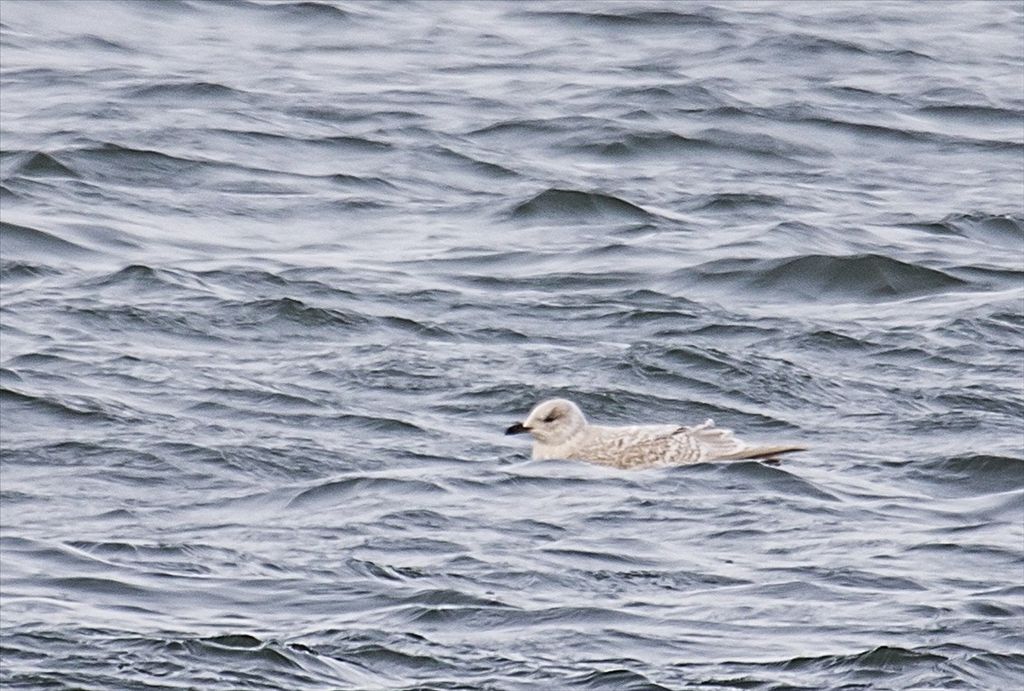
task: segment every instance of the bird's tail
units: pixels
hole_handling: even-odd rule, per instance
[[[719,456],[719,460],[738,460],[773,459],[780,455],[795,452],[807,450],[806,447],[791,445],[773,445],[771,446],[754,446],[746,447],[725,455]]]

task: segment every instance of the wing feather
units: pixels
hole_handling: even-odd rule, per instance
[[[649,426],[592,428],[595,432],[588,442],[575,449],[573,456],[585,460],[625,468],[653,467],[694,463],[706,460],[733,460],[771,458],[779,454],[800,450],[802,447],[784,445],[768,446],[749,445],[738,439],[730,429],[716,427],[713,420],[709,419],[697,426],[673,426],[667,425]]]

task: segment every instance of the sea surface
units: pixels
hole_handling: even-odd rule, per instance
[[[0,684],[6,689],[570,689],[615,690],[1021,689],[1024,672],[1024,6],[1019,2],[623,2],[31,1],[0,1],[0,450]],[[568,396],[600,424],[698,423],[709,417],[748,440],[810,446],[780,463],[736,462],[628,472],[580,462],[531,462],[528,438],[502,435],[541,399]]]

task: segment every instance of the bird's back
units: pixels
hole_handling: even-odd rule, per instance
[[[750,446],[735,437],[731,430],[715,427],[713,421],[709,420],[695,427],[664,425],[610,427],[590,425],[560,457],[581,460],[623,468],[635,468],[690,464],[706,460],[725,459],[734,460],[769,457],[800,448],[789,446]]]
[[[673,425],[646,425],[617,427],[590,426],[574,450],[573,458],[624,468],[649,467],[661,465],[690,463],[702,460],[702,450],[698,441],[686,428]]]

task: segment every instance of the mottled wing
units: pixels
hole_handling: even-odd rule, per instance
[[[717,427],[710,419],[700,425],[691,427],[666,425],[621,427],[591,427],[587,440],[575,447],[569,457],[622,468],[637,468],[681,465],[710,460],[736,460],[769,457],[801,448],[790,446],[751,446],[736,438],[731,430]]]
[[[716,427],[713,420],[709,419],[700,425],[693,427],[683,427],[678,434],[689,438],[692,444],[696,445],[700,450],[700,460],[730,457],[740,453],[748,446],[736,438],[732,430]]]
[[[689,432],[690,428],[666,425],[612,428],[592,428],[594,433],[587,443],[577,448],[575,455],[582,459],[623,468],[632,468],[691,463],[705,459],[701,445]]]
[[[804,450],[804,447],[792,445],[754,445],[746,443],[737,438],[731,430],[715,427],[713,420],[709,419],[697,427],[682,428],[676,436],[685,436],[689,438],[688,444],[695,444],[700,450],[699,460],[736,460],[770,458],[786,453]],[[686,459],[684,462],[693,462]]]

